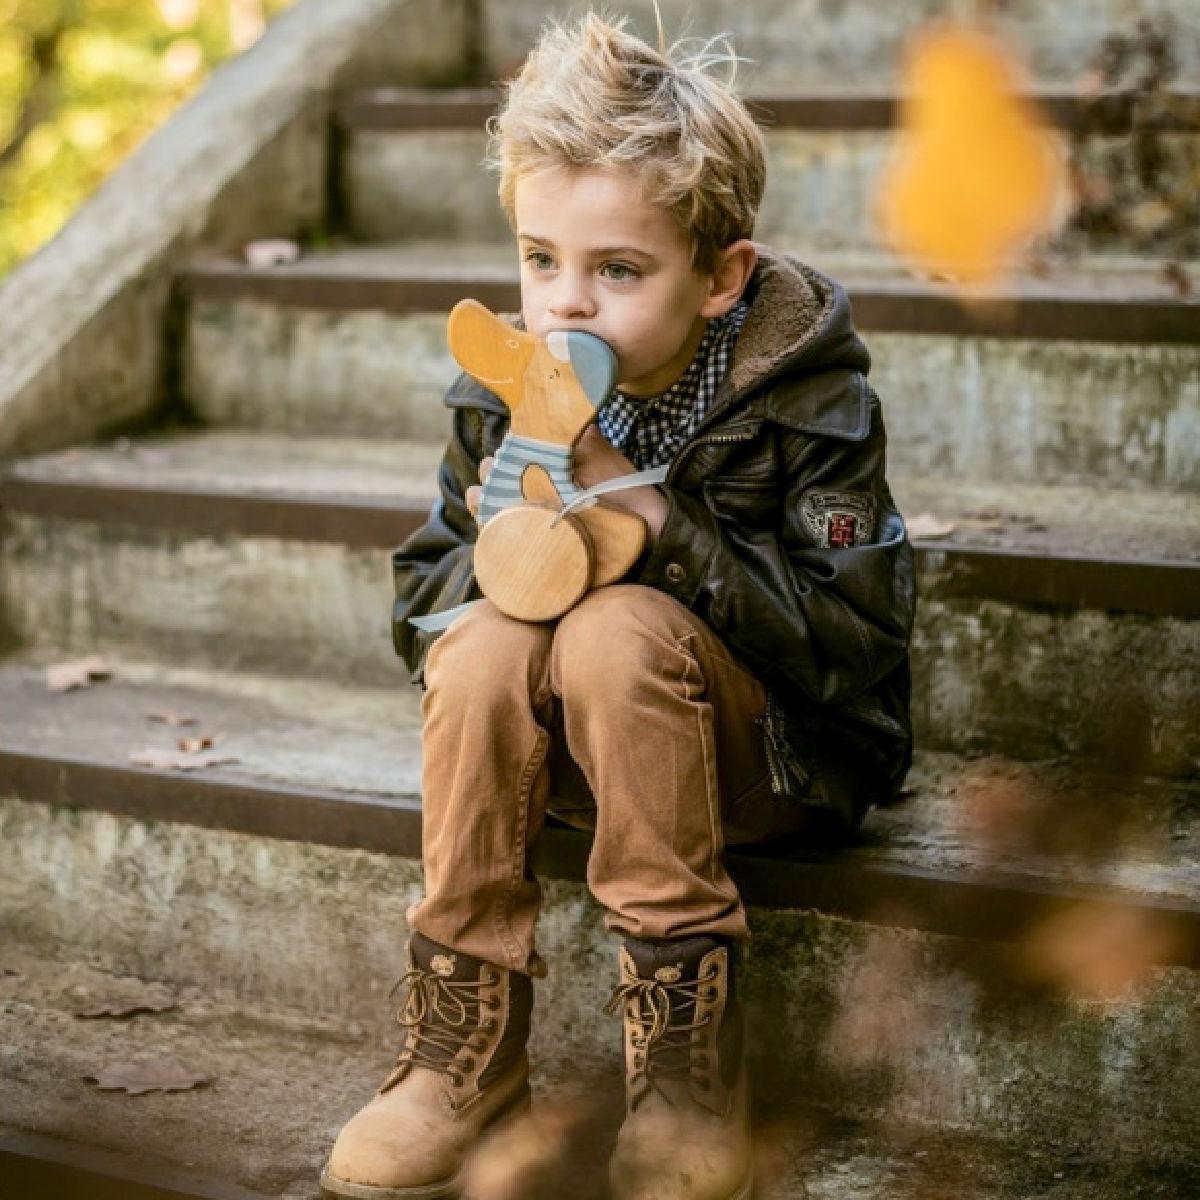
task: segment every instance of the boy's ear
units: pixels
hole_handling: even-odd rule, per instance
[[[700,315],[709,318],[724,316],[737,303],[750,279],[757,263],[757,253],[753,243],[747,239],[739,239],[717,252],[716,263],[712,271],[709,295],[700,309]]]

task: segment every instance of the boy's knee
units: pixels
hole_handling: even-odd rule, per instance
[[[486,687],[489,680],[522,680],[539,673],[549,646],[550,631],[547,627],[516,620],[503,614],[488,601],[483,601],[465,612],[435,641],[428,654],[425,672],[426,688],[431,692],[449,689],[467,689],[476,693]]]
[[[603,704],[606,699],[624,696],[642,680],[679,673],[682,654],[679,643],[690,632],[685,609],[665,593],[642,585],[617,584],[592,591],[559,621],[553,641],[551,667],[554,690],[563,697]]]

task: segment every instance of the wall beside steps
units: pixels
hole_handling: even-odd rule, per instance
[[[79,210],[58,237],[8,277],[0,292],[0,459],[81,442],[149,417],[163,400],[171,363],[168,348],[172,274],[199,249],[231,250],[258,236],[305,237],[322,228],[326,219],[330,97],[340,86],[402,81],[411,86],[459,81],[469,65],[469,0],[357,0],[352,5],[303,0],[277,20],[255,47],[217,71],[201,92],[140,147]]]

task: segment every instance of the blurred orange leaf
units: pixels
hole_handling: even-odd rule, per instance
[[[1024,946],[1026,964],[1034,975],[1081,997],[1100,1000],[1119,1000],[1145,980],[1159,963],[1178,947],[1178,932],[1163,916],[1114,906],[1082,904],[1067,908],[1047,918],[1030,932]]]
[[[966,26],[941,24],[919,36],[907,55],[897,156],[882,180],[875,210],[885,237],[896,251],[919,266],[968,285],[995,281],[1035,235],[1049,228],[1056,207],[1065,192],[1064,158],[1035,108],[1018,94],[1019,69],[1011,55],[985,32]]]

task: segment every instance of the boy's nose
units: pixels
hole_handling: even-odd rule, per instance
[[[587,319],[595,316],[596,309],[594,302],[586,290],[575,281],[563,280],[553,293],[547,306],[550,314],[557,320],[572,320]]]

